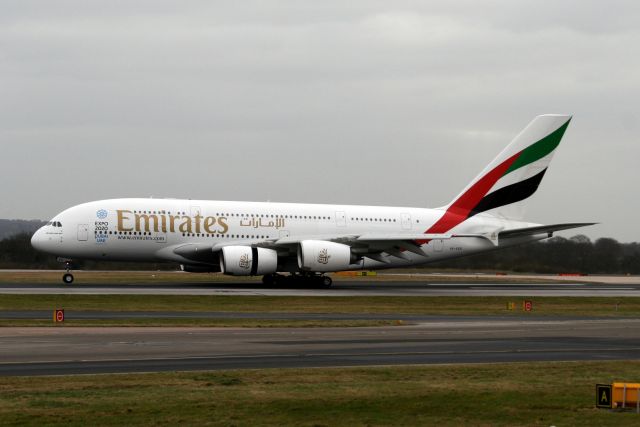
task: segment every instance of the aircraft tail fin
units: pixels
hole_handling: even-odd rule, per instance
[[[467,219],[481,213],[512,220],[521,220],[524,215],[524,201],[535,193],[570,122],[572,116],[566,115],[549,114],[538,116],[522,131],[511,142],[452,202],[443,208],[447,211],[429,232],[444,232]]]

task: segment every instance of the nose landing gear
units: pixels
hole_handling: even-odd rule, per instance
[[[62,275],[62,280],[64,284],[69,284],[73,283],[74,279],[74,277],[72,273],[71,274],[72,266],[72,260],[68,259],[58,259],[59,261],[64,262],[65,266],[66,273]]]

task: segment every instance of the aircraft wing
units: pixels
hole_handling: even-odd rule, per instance
[[[274,249],[282,256],[295,256],[298,244],[305,240],[314,240],[327,241],[344,244],[350,246],[354,253],[377,260],[387,259],[381,256],[385,253],[405,260],[407,251],[426,257],[427,255],[420,246],[420,242],[439,239],[443,240],[455,237],[462,237],[487,238],[486,236],[480,235],[440,234],[408,233],[364,233],[362,234],[315,235],[304,236],[286,237],[271,239],[225,242],[212,245],[197,243],[190,243],[179,246],[173,249],[174,253],[194,261],[207,263],[216,262],[217,257],[216,253],[226,246],[235,246],[239,245]]]
[[[351,242],[380,241],[406,240],[409,241],[422,240],[449,239],[458,235],[449,234],[401,233],[363,233],[365,234],[333,235],[328,235],[324,236],[320,235],[306,236],[286,237],[275,240],[276,245],[297,244],[304,240],[324,240],[347,244]]]
[[[338,235],[284,237],[268,243],[257,243],[258,246],[276,249],[280,253],[288,249],[288,253],[293,256],[296,252],[298,244],[305,240],[318,240],[335,242],[350,246],[353,253],[385,263],[389,262],[387,254],[398,258],[407,259],[406,252],[410,252],[427,258],[427,254],[420,245],[421,242],[433,240],[442,240],[461,237],[489,239],[488,237],[480,234],[436,234],[414,233],[364,233],[362,234]]]
[[[495,245],[499,244],[495,233],[485,234],[436,234],[414,233],[364,233],[362,234],[315,235],[256,240],[234,241],[219,243],[214,245],[189,243],[176,247],[173,252],[193,261],[209,263],[218,261],[216,253],[226,246],[247,246],[267,248],[276,250],[282,256],[295,256],[297,249],[297,245],[304,240],[312,240],[329,241],[350,246],[355,254],[367,257],[382,262],[388,262],[386,254],[399,258],[406,259],[406,252],[411,252],[424,257],[428,256],[420,245],[421,242],[433,240],[447,240],[453,238],[479,238],[488,240]],[[551,238],[552,232],[593,225],[597,223],[568,223],[537,226],[500,231],[497,235],[498,238],[506,238],[527,236],[547,233]]]

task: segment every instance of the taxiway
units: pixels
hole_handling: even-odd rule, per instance
[[[427,281],[360,281],[335,281],[331,288],[287,287],[268,287],[255,282],[209,283],[186,283],[132,284],[84,284],[80,283],[69,285],[62,284],[0,283],[0,294],[53,294],[106,295],[244,295],[287,296],[562,296],[609,297],[640,296],[640,283],[615,284],[603,283],[542,283],[538,284],[476,283],[469,281],[458,283],[434,283]]]
[[[350,366],[545,361],[640,359],[640,319],[580,319],[540,318],[518,319],[438,316],[411,326],[393,327],[350,328],[112,328],[61,327],[30,328],[0,328],[0,375],[47,375],[258,368]]]

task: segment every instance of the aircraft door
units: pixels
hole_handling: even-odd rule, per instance
[[[411,217],[409,213],[401,213],[401,217],[402,229],[405,230],[409,230],[412,228]]]
[[[338,211],[335,213],[336,223],[336,224],[338,227],[342,227],[346,226],[346,215],[344,211]]]
[[[88,224],[79,224],[78,226],[77,233],[77,237],[78,241],[87,241],[88,239]]]

